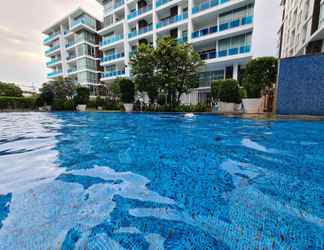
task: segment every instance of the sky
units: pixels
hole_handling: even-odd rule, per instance
[[[91,14],[101,19],[103,13],[102,6],[94,0],[2,0],[0,11],[0,81],[10,82],[14,82],[24,88],[28,88],[33,84],[36,88],[40,87],[42,83],[46,82],[46,61],[48,61],[44,54],[46,48],[42,43],[44,38],[42,31],[80,6]],[[280,23],[280,11],[279,4],[280,0],[256,0],[255,23],[255,32],[253,44],[253,52],[255,56],[277,56],[277,33]]]

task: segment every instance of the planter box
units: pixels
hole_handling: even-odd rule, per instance
[[[80,105],[77,105],[76,110],[79,112],[85,112],[87,107],[87,105],[82,105],[84,104]]]
[[[134,104],[132,103],[124,103],[123,106],[124,104],[125,112],[132,112],[133,110]]]
[[[231,113],[235,112],[235,109],[237,104],[233,103],[220,102],[219,104],[220,110],[220,112],[227,113]]]
[[[244,112],[249,114],[253,114],[260,113],[262,101],[262,98],[247,98],[242,100],[244,109]]]

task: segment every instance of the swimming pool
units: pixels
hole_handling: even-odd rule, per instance
[[[324,249],[324,123],[304,121],[264,121],[206,115],[190,116],[167,114],[84,113],[0,113],[0,249],[249,249]]]

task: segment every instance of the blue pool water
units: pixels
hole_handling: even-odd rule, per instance
[[[324,123],[304,121],[262,121],[206,115],[192,117],[183,115],[159,114],[91,113],[1,113],[0,118],[0,249],[200,249],[302,249],[324,249]]]

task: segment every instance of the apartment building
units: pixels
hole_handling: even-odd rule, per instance
[[[173,37],[180,43],[189,42],[205,62],[205,66],[201,67],[200,78],[200,86],[188,95],[183,96],[182,103],[193,104],[206,101],[210,96],[210,86],[212,81],[227,78],[239,79],[245,66],[253,58],[251,49],[252,43],[254,8],[254,0],[158,0],[154,1],[148,0],[96,0],[104,6],[104,20],[102,28],[97,32],[103,37],[99,49],[104,53],[100,63],[103,68],[101,79],[104,83],[109,84],[119,77],[131,77],[131,67],[129,63],[129,59],[140,43],[147,43],[155,47],[159,38],[167,36]]]
[[[101,53],[99,46],[101,39],[97,31],[101,29],[101,22],[80,8],[42,32],[47,36],[42,43],[49,48],[44,53],[49,59],[47,66],[49,70],[48,79],[54,79],[58,77],[69,77],[77,84],[89,87],[91,95],[98,95],[100,83],[101,69],[100,63]]]
[[[279,32],[280,38],[280,48],[279,53],[281,58],[285,58],[294,56],[324,52],[324,0],[282,0],[281,3],[283,10],[282,24]]]

